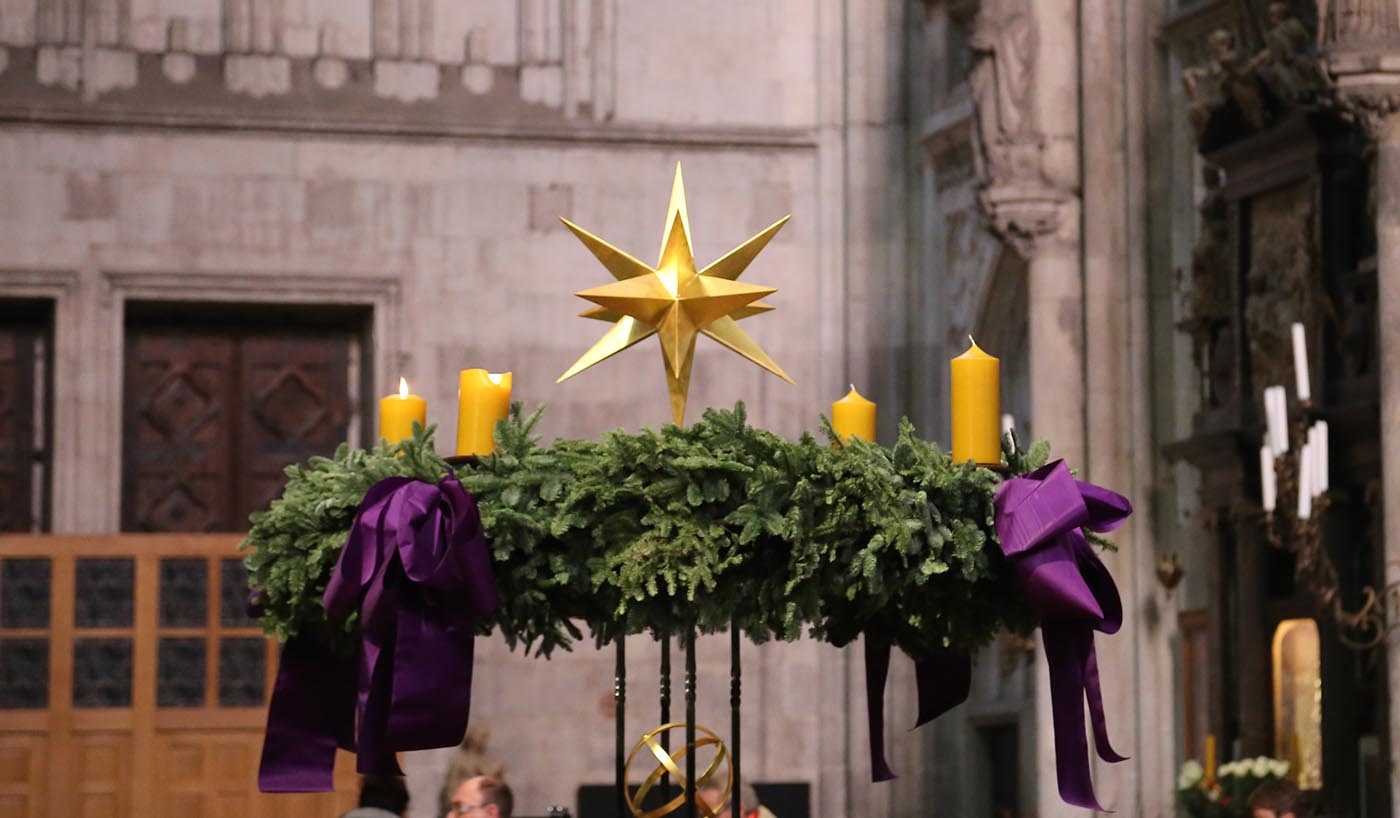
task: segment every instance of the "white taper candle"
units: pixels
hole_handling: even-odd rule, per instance
[[[1260,447],[1261,491],[1262,508],[1269,513],[1275,510],[1277,499],[1277,480],[1275,468],[1275,458],[1269,445],[1265,444]]]
[[[1330,487],[1330,452],[1329,429],[1327,422],[1322,420],[1315,422],[1316,436],[1314,459],[1316,475],[1317,494],[1326,493]]]
[[[1292,345],[1295,369],[1296,389],[1299,401],[1308,402],[1311,398],[1305,330],[1304,325],[1300,322],[1295,322],[1291,325]]]
[[[1288,451],[1289,447],[1287,421],[1286,393],[1283,386],[1269,386],[1264,393],[1264,407],[1266,416],[1268,440],[1275,456],[1279,456]]]

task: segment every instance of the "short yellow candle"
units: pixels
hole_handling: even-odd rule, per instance
[[[863,397],[852,385],[848,394],[831,405],[831,419],[833,430],[839,434],[843,441],[848,441],[853,437],[859,437],[868,442],[874,442],[876,433],[877,404]]]
[[[476,368],[459,372],[459,398],[456,455],[489,455],[495,451],[494,430],[497,421],[507,418],[510,406],[512,373],[488,373],[484,369]]]
[[[1213,734],[1206,736],[1204,773],[1203,780],[1204,785],[1208,788],[1214,785],[1216,780],[1217,762],[1216,751],[1216,738]]]
[[[997,465],[1001,464],[1000,426],[999,360],[985,352],[969,337],[971,345],[967,351],[950,362],[952,411],[951,415],[952,459],[959,463],[971,460],[980,465]]]
[[[410,394],[406,380],[400,377],[399,394],[383,397],[380,402],[379,423],[379,436],[391,444],[413,436],[412,426],[415,421],[421,425],[426,426],[426,401],[421,396]]]

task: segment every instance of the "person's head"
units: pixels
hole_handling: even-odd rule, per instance
[[[475,776],[462,782],[453,793],[447,814],[448,818],[511,818],[513,807],[513,794],[509,787],[501,779],[490,776]]]
[[[409,800],[409,795],[403,778],[399,776],[367,775],[362,778],[358,806],[363,807],[375,807],[399,815],[405,814]]]
[[[1301,794],[1298,788],[1292,781],[1285,779],[1271,779],[1257,786],[1248,800],[1254,818],[1303,818],[1299,813],[1301,805]]]
[[[723,788],[717,782],[708,782],[699,789],[697,795],[705,800],[719,818],[731,818],[732,812],[732,794],[724,799],[724,803],[719,803],[723,794]],[[740,785],[739,791],[741,811],[743,815],[748,815],[759,807],[761,803],[752,785],[746,782]]]

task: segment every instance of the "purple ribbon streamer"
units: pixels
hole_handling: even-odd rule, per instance
[[[1081,528],[1104,533],[1117,527],[1132,511],[1130,502],[1121,495],[1094,485],[1074,480],[1063,461],[1055,461],[1028,475],[1004,482],[995,493],[996,526],[1004,554],[1016,561],[1019,578],[1030,608],[1042,619],[1043,642],[1050,680],[1058,787],[1062,799],[1071,805],[1102,811],[1093,790],[1084,720],[1086,698],[1098,756],[1109,763],[1127,760],[1113,749],[1108,736],[1093,636],[1095,629],[1110,635],[1120,630],[1123,614],[1121,600],[1111,576],[1088,543]]]
[[[384,479],[367,491],[322,601],[332,621],[360,611],[361,643],[357,654],[340,654],[314,634],[300,634],[286,643],[270,705],[258,783],[263,792],[311,792],[331,790],[336,747],[358,752],[357,770],[362,773],[401,774],[394,756],[396,752],[457,745],[465,733],[469,714],[473,651],[473,616],[495,611],[498,601],[476,501],[449,472],[437,485],[402,477]]]
[[[966,700],[971,686],[971,661],[968,653],[957,650],[944,650],[915,661],[918,713],[914,729],[934,719]],[[866,687],[872,781],[879,782],[891,780],[897,777],[887,763],[884,750],[884,694],[891,654],[890,641],[873,636],[867,631],[864,637]]]

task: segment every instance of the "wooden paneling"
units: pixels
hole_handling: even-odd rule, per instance
[[[46,638],[50,646],[48,709],[0,710],[0,818],[67,818],[74,815],[113,818],[232,816],[243,818],[337,815],[354,806],[357,780],[351,755],[339,754],[334,794],[264,795],[257,792],[256,777],[267,701],[275,671],[276,645],[262,638],[255,624],[224,609],[224,584],[237,581],[227,561],[237,557],[238,535],[148,535],[76,536],[0,535],[0,562],[43,556],[52,561],[49,627],[0,630],[0,640]],[[133,641],[130,707],[74,707],[74,649],[80,638],[130,638]],[[132,561],[132,617],[128,626],[82,627],[75,616],[78,565],[85,560]],[[158,707],[159,639],[171,636],[202,641],[211,662],[201,706]],[[257,707],[223,707],[219,701],[219,644],[231,640],[258,640],[261,699]],[[206,584],[198,600],[204,618],[201,627],[169,626],[161,623],[161,565],[175,559]],[[231,590],[242,595],[241,583]]]
[[[0,818],[40,818],[40,805],[46,803],[47,755],[47,737],[41,733],[0,733]]]

